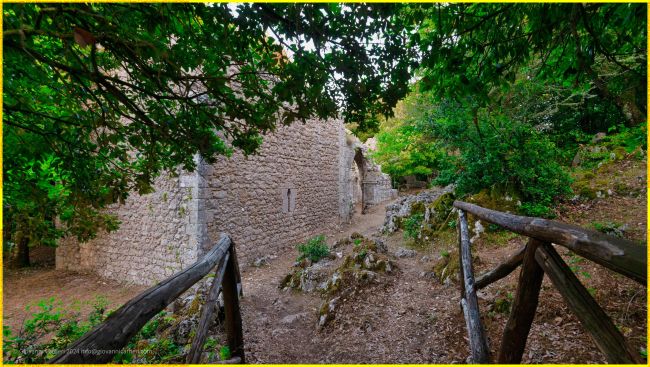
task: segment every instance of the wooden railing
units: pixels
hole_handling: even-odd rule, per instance
[[[118,309],[102,323],[84,335],[60,354],[48,362],[57,364],[108,363],[150,319],[161,311],[216,267],[216,273],[205,303],[202,307],[200,320],[186,363],[199,363],[200,358],[209,327],[209,322],[214,311],[219,292],[223,293],[225,313],[225,329],[232,358],[224,363],[245,363],[242,326],[239,302],[241,280],[234,245],[228,236],[222,236],[215,246],[201,259],[186,269],[166,279],[135,297]]]
[[[556,251],[552,244],[564,246],[579,255],[647,286],[647,248],[630,241],[555,221],[514,215],[484,208],[470,203],[455,201],[454,205],[458,210],[459,247],[461,290],[461,306],[466,320],[473,363],[490,363],[491,359],[484,329],[481,322],[476,291],[508,275],[520,265],[522,266],[516,293],[509,318],[504,329],[499,352],[495,362],[502,364],[513,364],[520,363],[536,310],[543,277],[545,273],[610,363],[643,363],[638,354],[631,348],[613,322],[597,303]],[[494,269],[474,279],[466,211],[477,218],[500,226],[513,232],[529,237],[526,245]]]

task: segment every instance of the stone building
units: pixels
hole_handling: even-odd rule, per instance
[[[117,215],[121,223],[119,230],[102,234],[88,243],[78,243],[72,239],[63,240],[56,251],[56,265],[58,269],[95,272],[104,277],[139,284],[153,284],[193,263],[218,240],[220,233],[228,233],[234,240],[241,266],[245,266],[260,256],[275,254],[319,233],[329,232],[350,221],[354,213],[398,195],[391,187],[389,177],[367,158],[368,148],[346,131],[341,121],[326,121],[314,120],[305,124],[297,123],[290,126],[281,126],[265,138],[259,154],[247,157],[237,152],[231,158],[221,157],[217,163],[209,165],[199,160],[196,172],[160,177],[156,182],[156,192],[143,196],[133,195],[122,205],[117,205],[107,210]]]

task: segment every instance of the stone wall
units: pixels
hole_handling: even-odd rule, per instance
[[[134,194],[122,205],[115,205],[106,211],[115,214],[122,223],[116,232],[99,234],[97,238],[86,243],[78,243],[72,237],[59,242],[56,252],[56,269],[95,272],[104,277],[137,284],[153,284],[189,265],[196,260],[198,242],[191,212],[196,200],[196,188],[194,175],[182,175],[173,179],[165,175],[156,180],[156,192],[142,196]]]
[[[202,205],[199,209],[199,217],[204,217],[210,239],[214,241],[221,232],[229,233],[237,246],[240,264],[245,265],[264,255],[273,254],[282,249],[289,248],[311,236],[332,230],[340,224],[338,209],[339,148],[337,143],[342,125],[339,121],[311,121],[306,124],[297,123],[290,126],[280,126],[273,134],[266,137],[258,155],[246,158],[239,152],[229,159],[223,157],[214,165],[202,167]]]
[[[357,180],[361,181],[361,210],[388,200],[396,198],[399,193],[392,186],[390,176],[381,172],[381,168],[369,158],[371,151],[374,147],[374,141],[369,139],[370,144],[363,144],[354,136],[350,132],[342,131],[339,141],[340,147],[340,154],[339,203],[340,216],[344,222],[350,222],[352,218],[358,211],[356,204],[359,200],[355,195]]]
[[[297,123],[290,126],[282,126],[266,137],[258,155],[245,157],[239,152],[210,166],[199,160],[196,172],[175,178],[165,175],[156,181],[154,193],[145,196],[133,195],[122,205],[116,205],[106,211],[116,214],[121,222],[120,229],[111,233],[102,233],[94,240],[81,244],[70,238],[63,241],[56,250],[56,268],[78,271],[93,271],[105,277],[138,284],[153,284],[191,264],[217,241],[221,233],[229,233],[237,246],[240,265],[245,266],[257,257],[274,253],[316,234],[332,230],[340,225],[339,208],[339,136],[343,128],[341,121],[311,121],[306,124]]]
[[[104,233],[88,243],[80,244],[70,238],[62,242],[56,252],[56,268],[80,271],[93,271],[105,277],[140,284],[153,284],[193,263],[216,242],[222,233],[229,233],[236,245],[240,266],[245,267],[259,257],[288,249],[316,234],[331,232],[350,219],[355,212],[354,205],[361,199],[366,207],[396,196],[390,185],[390,178],[367,158],[367,148],[345,130],[341,121],[310,121],[306,124],[296,123],[290,126],[279,126],[274,133],[266,136],[258,154],[247,157],[237,152],[230,158],[222,157],[214,164],[209,165],[197,158],[197,170],[193,173],[172,177],[165,175],[157,180],[154,193],[144,196],[132,195],[124,205],[111,207],[108,211],[116,214],[122,223],[117,231],[108,234]]]

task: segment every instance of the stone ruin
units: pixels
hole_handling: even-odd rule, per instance
[[[104,277],[136,284],[154,284],[190,265],[199,258],[225,233],[231,236],[236,246],[240,264],[243,268],[258,258],[275,254],[314,235],[336,230],[366,208],[397,196],[397,191],[392,189],[390,177],[368,158],[369,148],[348,132],[340,120],[313,120],[303,124],[297,123],[290,126],[279,126],[275,132],[266,136],[258,154],[247,157],[237,151],[231,158],[222,157],[214,164],[207,164],[197,157],[197,171],[163,175],[156,180],[154,193],[142,196],[134,194],[122,205],[116,205],[106,210],[122,221],[118,231],[101,234],[87,243],[78,243],[72,238],[63,239],[56,251],[56,269],[95,272]]]

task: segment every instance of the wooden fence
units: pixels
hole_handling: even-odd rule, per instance
[[[476,291],[508,275],[520,265],[522,266],[516,293],[509,318],[505,327],[496,361],[501,364],[513,364],[520,363],[537,306],[543,275],[547,274],[552,283],[610,363],[643,363],[638,354],[631,348],[613,322],[597,303],[556,251],[552,244],[564,246],[579,255],[647,286],[647,248],[633,242],[556,221],[514,215],[488,209],[465,202],[455,201],[454,205],[458,210],[459,247],[461,290],[461,306],[466,320],[473,363],[490,363],[491,359],[484,330],[481,322]],[[498,225],[513,232],[529,237],[527,244],[494,269],[474,279],[466,211],[479,219]]]
[[[166,279],[135,297],[118,309],[102,323],[84,335],[60,354],[48,362],[57,364],[108,363],[150,319],[161,311],[216,267],[216,273],[205,303],[202,307],[199,324],[186,363],[199,363],[200,358],[209,327],[209,322],[214,311],[219,291],[223,293],[225,313],[225,327],[232,358],[222,363],[245,363],[242,326],[239,302],[241,280],[234,245],[229,236],[223,236],[216,245],[201,259],[186,269]]]

